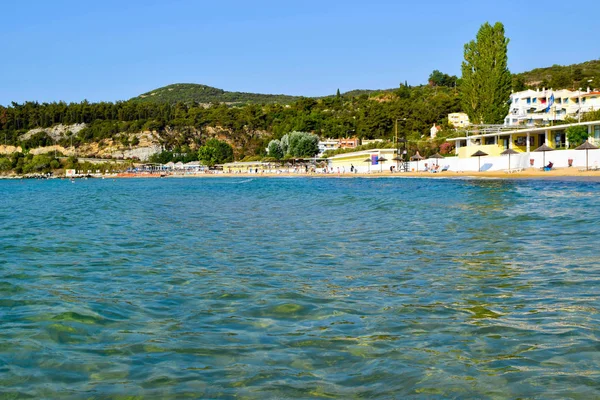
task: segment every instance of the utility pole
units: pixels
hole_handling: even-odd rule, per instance
[[[404,153],[401,158],[400,155],[400,140],[398,136],[398,121],[406,121],[406,118],[396,118],[395,121],[395,139],[396,149],[397,167],[397,171],[401,170],[400,169],[400,160],[402,160],[403,165],[404,163]],[[404,137],[404,142],[406,141]]]
[[[398,123],[398,118],[396,118],[395,121],[395,138],[396,152],[397,166],[396,171],[399,171],[399,158],[400,160],[399,154],[399,150],[398,131],[397,127]]]
[[[581,113],[582,109],[581,104],[581,88],[579,88],[578,93],[578,103],[579,107],[578,116],[578,121],[580,124],[581,120]]]

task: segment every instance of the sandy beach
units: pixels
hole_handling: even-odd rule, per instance
[[[323,178],[379,178],[383,177],[388,178],[392,177],[397,178],[430,178],[453,179],[476,178],[499,179],[550,179],[573,178],[595,178],[600,180],[600,171],[583,171],[577,168],[557,168],[550,171],[545,171],[533,168],[529,168],[518,172],[492,171],[481,172],[465,171],[448,171],[435,173],[425,172],[411,172],[391,173],[388,171],[381,172],[363,173],[330,173],[326,174],[320,173],[256,173],[208,173],[186,174],[169,174],[161,178],[184,178],[189,177],[204,178],[237,177],[268,178],[271,177],[300,177]],[[123,173],[117,175],[118,178],[160,178],[160,174],[137,173]]]

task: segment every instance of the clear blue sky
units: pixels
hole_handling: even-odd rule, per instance
[[[1,11],[0,39],[4,53],[0,61],[0,105],[29,100],[46,101],[109,101],[124,100],[158,87],[173,83],[201,83],[227,90],[312,96],[332,94],[339,90],[391,88],[406,80],[413,85],[424,83],[433,69],[459,76],[464,44],[473,39],[480,25],[487,21],[504,23],[509,39],[509,67],[514,73],[554,64],[569,64],[600,58],[598,25],[592,21],[600,14],[600,0],[565,1],[461,0],[384,1],[377,0],[299,1],[105,0],[101,1],[31,0],[4,2]]]

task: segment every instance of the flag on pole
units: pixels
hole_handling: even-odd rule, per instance
[[[554,97],[553,93],[552,93],[548,101],[548,103],[547,107],[545,111],[549,113],[552,106],[554,103]]]

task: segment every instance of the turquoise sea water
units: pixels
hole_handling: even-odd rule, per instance
[[[0,398],[231,398],[532,398],[600,398],[600,334],[599,293],[600,183],[579,181],[517,181],[410,179],[211,178],[207,179],[36,181],[0,181]]]

